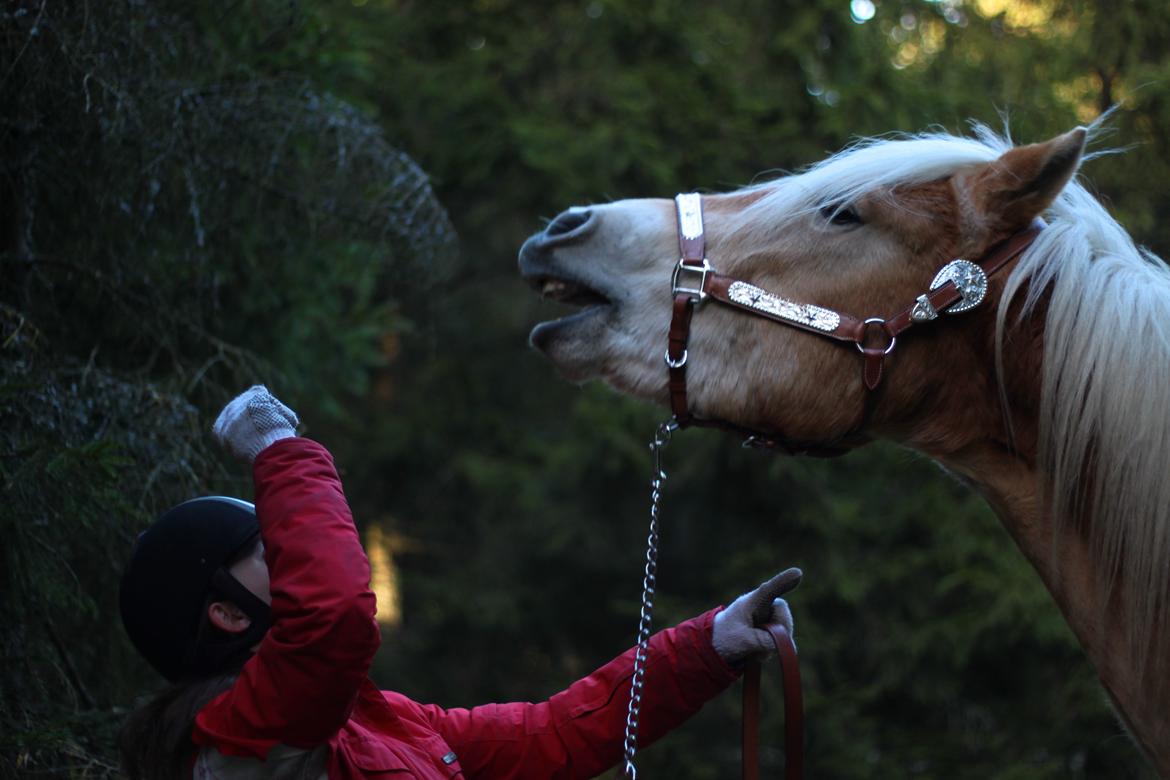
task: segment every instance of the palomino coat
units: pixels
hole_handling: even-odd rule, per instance
[[[377,689],[365,676],[380,642],[368,565],[329,452],[306,438],[288,438],[269,446],[254,463],[256,503],[271,581],[273,626],[232,687],[199,711],[192,739],[201,749],[193,771],[196,777],[328,778],[346,780],[390,773],[421,778],[589,778],[600,773],[620,760],[633,657],[631,650],[542,703],[491,704],[470,709],[447,709],[417,703],[400,694]],[[652,637],[639,739],[645,745],[679,724],[732,682],[738,674],[716,654],[710,643],[714,610]]]

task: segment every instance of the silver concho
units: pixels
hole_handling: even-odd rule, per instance
[[[813,305],[793,302],[767,292],[762,289],[741,281],[735,281],[728,287],[728,298],[737,304],[825,332],[832,332],[839,326],[841,317],[837,312]]]
[[[962,298],[944,311],[949,314],[959,313],[973,308],[983,301],[988,288],[988,280],[986,274],[981,267],[974,263],[963,259],[956,259],[944,266],[935,277],[930,286],[931,291],[940,288],[948,281],[953,281],[962,296]],[[915,305],[915,314],[919,306]]]

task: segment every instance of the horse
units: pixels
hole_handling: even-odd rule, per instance
[[[1090,130],[1081,127],[1041,143],[1016,146],[1005,136],[977,124],[969,137],[938,132],[861,140],[800,172],[725,193],[629,200],[567,209],[524,243],[519,255],[520,274],[542,296],[581,307],[576,314],[535,326],[529,340],[571,382],[600,378],[618,391],[672,408],[677,418],[717,424],[796,451],[844,452],[881,438],[924,453],[983,495],[1054,598],[1134,740],[1160,775],[1170,776],[1170,615],[1170,392],[1170,272],[1159,258],[1139,247],[1078,179]],[[961,258],[970,266],[992,257],[1000,266],[965,286],[951,270]],[[755,297],[730,306],[729,279]],[[834,322],[845,338],[821,338]],[[679,363],[686,371],[679,409]],[[697,230],[701,248],[687,256]]]

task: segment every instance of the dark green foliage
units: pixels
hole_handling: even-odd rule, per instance
[[[111,702],[128,702],[127,693],[147,682],[140,665],[124,639],[117,616],[117,575],[131,546],[139,519],[195,492],[214,470],[199,442],[201,424],[194,406],[148,382],[128,382],[95,366],[50,362],[48,355],[27,353],[10,345],[0,357],[3,374],[0,404],[0,480],[4,504],[0,517],[3,582],[0,616],[6,626],[0,648],[5,673],[0,678],[3,769],[24,764],[30,769],[112,771],[111,744],[118,717],[109,710]]]
[[[168,505],[209,489],[248,495],[246,475],[221,463],[209,446],[207,412],[253,381],[268,381],[293,401],[306,396],[319,416],[340,415],[347,399],[364,395],[370,370],[385,361],[384,344],[406,326],[387,290],[415,278],[422,287],[444,278],[454,257],[454,233],[423,172],[363,112],[287,68],[297,46],[311,46],[318,22],[287,2],[255,2],[203,13],[180,3],[117,2],[83,6],[33,2],[7,4],[0,13],[0,89],[3,178],[0,182],[0,272],[0,529],[4,588],[1,593],[0,776],[21,770],[56,776],[114,774],[113,739],[123,709],[156,683],[123,637],[117,610],[117,580],[138,530]]]
[[[386,632],[375,681],[447,705],[548,696],[633,640],[646,524],[649,434],[663,414],[598,387],[570,387],[524,344],[529,327],[561,310],[536,300],[515,275],[515,252],[524,237],[569,204],[733,186],[815,161],[860,135],[1009,118],[1019,141],[1042,140],[1124,101],[1103,144],[1135,148],[1088,164],[1086,171],[1138,240],[1165,254],[1167,82],[1167,17],[1155,2],[879,2],[873,20],[855,24],[847,0],[713,3],[617,0],[295,3],[277,1],[56,3],[24,0],[0,12],[0,526],[4,588],[0,595],[0,774],[115,776],[112,736],[126,707],[158,684],[123,640],[116,613],[116,578],[135,532],[163,506],[203,490],[248,494],[247,476],[212,453],[205,432],[222,402],[254,380],[268,383],[335,452],[360,524],[380,526],[393,540],[403,586],[403,624]],[[685,432],[668,448],[659,627],[734,597],[787,564],[803,566],[807,579],[792,597],[805,672],[813,778],[1140,778],[1143,763],[1110,712],[1094,676],[1037,578],[977,496],[924,460],[882,445],[830,463],[760,456],[715,433]],[[737,774],[737,700],[729,693],[639,760],[646,777],[721,778]],[[776,746],[780,708],[766,700],[766,742]],[[763,767],[775,775],[782,759],[770,746]],[[399,147],[434,177],[440,208],[422,172]],[[456,262],[452,221],[464,250]]]

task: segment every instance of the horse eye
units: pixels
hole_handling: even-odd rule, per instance
[[[863,224],[862,220],[856,210],[852,207],[839,204],[830,204],[820,208],[820,215],[827,221],[835,225],[844,226],[851,226]]]

